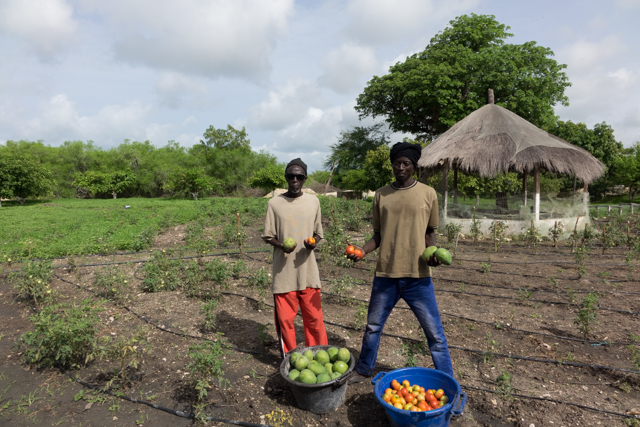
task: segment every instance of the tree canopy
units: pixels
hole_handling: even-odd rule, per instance
[[[28,197],[37,197],[49,195],[54,182],[51,172],[39,161],[29,156],[17,156],[8,155],[4,156],[0,156],[0,198],[10,199],[17,198],[22,205]]]
[[[415,54],[391,67],[389,73],[381,77],[374,76],[357,99],[356,109],[362,117],[384,117],[392,131],[412,133],[422,140],[431,140],[451,127],[455,123],[486,103],[487,90],[494,89],[495,103],[510,110],[540,127],[551,125],[557,120],[552,107],[558,103],[568,106],[568,99],[563,92],[570,84],[563,70],[567,66],[554,61],[552,50],[538,45],[533,41],[520,44],[505,44],[504,40],[513,35],[507,32],[509,27],[496,21],[494,15],[462,15],[450,22],[450,26],[435,36],[423,52]]]

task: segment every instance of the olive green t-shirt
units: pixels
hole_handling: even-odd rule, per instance
[[[433,188],[422,183],[415,181],[411,187],[395,189],[391,184],[377,190],[374,197],[373,208],[373,228],[375,232],[379,232],[381,237],[378,262],[376,268],[376,275],[380,277],[397,278],[407,277],[414,278],[431,277],[431,271],[426,262],[421,259],[421,255],[425,248],[425,236],[427,227],[438,228],[438,204],[436,192]]]
[[[307,288],[321,288],[318,268],[314,252],[307,249],[304,245],[304,240],[316,234],[323,238],[323,229],[321,223],[321,212],[319,200],[316,196],[304,193],[301,197],[291,198],[280,195],[272,198],[268,204],[262,236],[263,240],[267,241],[274,237],[281,242],[290,237],[294,239],[297,244],[296,250],[286,255],[280,247],[274,247],[272,273],[272,293],[277,294],[303,290]]]

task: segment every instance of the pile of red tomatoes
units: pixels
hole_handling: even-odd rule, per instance
[[[391,388],[387,388],[381,398],[389,404],[399,409],[410,411],[430,411],[441,407],[448,403],[449,399],[444,393],[442,389],[435,390],[431,389],[425,390],[425,388],[418,385],[411,385],[409,381],[405,380],[400,383],[394,379],[391,383]]]

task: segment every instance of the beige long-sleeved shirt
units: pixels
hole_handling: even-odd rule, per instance
[[[297,244],[296,250],[286,255],[281,248],[274,247],[272,275],[272,292],[276,294],[321,287],[318,267],[314,252],[307,249],[304,245],[304,240],[316,234],[323,238],[323,231],[321,223],[321,212],[319,200],[315,195],[304,194],[297,198],[291,198],[280,195],[272,198],[268,203],[262,238],[267,241],[274,237],[281,242],[290,237],[294,239]]]

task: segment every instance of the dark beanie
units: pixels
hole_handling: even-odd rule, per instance
[[[390,152],[390,160],[393,165],[395,160],[401,157],[405,157],[409,159],[413,163],[414,167],[417,167],[418,160],[420,159],[422,151],[422,146],[416,143],[416,144],[404,142],[399,142],[394,144]]]
[[[291,160],[287,165],[285,169],[285,173],[290,166],[296,165],[302,167],[305,173],[306,176],[307,174],[307,166],[300,158],[296,158],[296,159]]]

